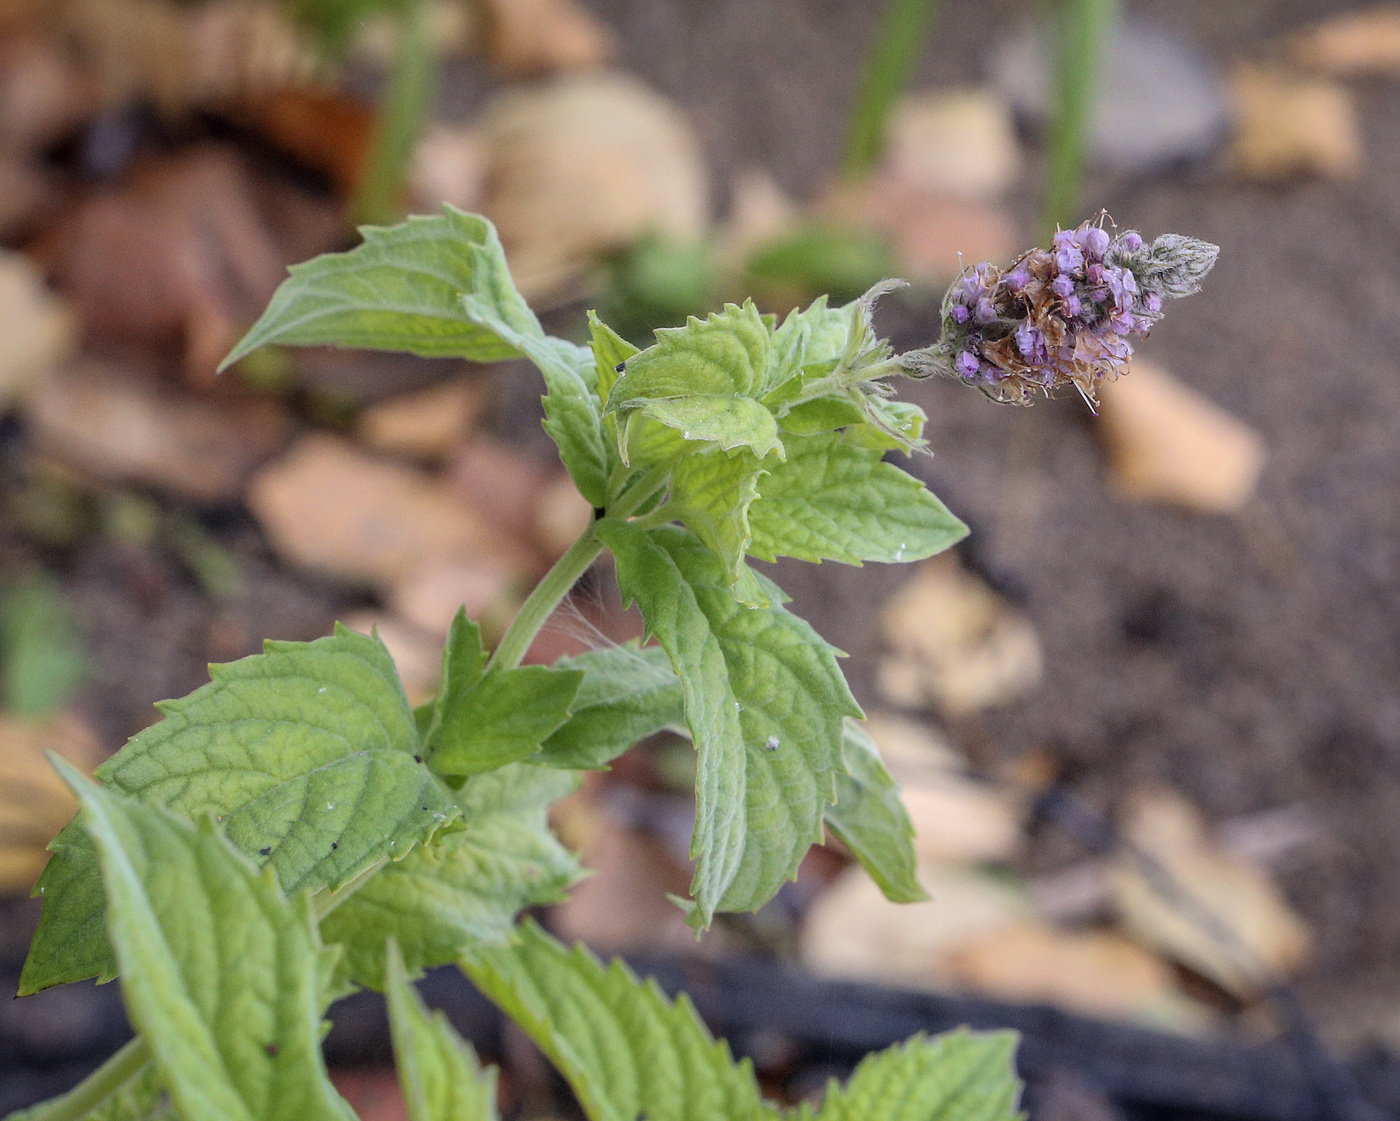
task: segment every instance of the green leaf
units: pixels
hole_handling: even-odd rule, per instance
[[[683,684],[686,718],[698,751],[696,826],[691,849],[698,862],[692,889],[706,924],[715,911],[758,908],[794,873],[807,847],[820,838],[823,807],[833,800],[835,775],[842,769],[843,717],[861,715],[836,662],[835,653],[807,623],[781,608],[782,592],[757,576],[771,601],[767,607],[745,607],[731,594],[729,577],[711,551],[689,531],[672,526],[647,530],[605,518],[596,531],[614,553],[623,596],[639,604],[649,630],[660,640]]]
[[[744,448],[761,458],[774,451],[782,459],[783,447],[775,418],[762,404],[749,398],[698,395],[685,398],[655,400],[642,403],[641,414],[678,431],[686,441],[713,441],[726,450]]]
[[[467,617],[464,608],[459,608],[450,625],[444,647],[438,694],[428,708],[429,712],[425,719],[415,716],[422,742],[430,743],[446,713],[448,706],[463,697],[478,684],[488,660],[478,624]]]
[[[1017,1039],[1015,1032],[972,1033],[962,1029],[930,1039],[921,1035],[864,1059],[844,1086],[832,1079],[819,1111],[805,1105],[798,1116],[805,1121],[1018,1121],[1017,1103],[1021,1087],[1015,1074],[1013,1057]]]
[[[623,338],[600,320],[596,312],[589,310],[588,317],[590,331],[591,347],[597,372],[599,398],[605,402],[622,371],[618,368],[640,352],[639,348]]]
[[[384,942],[391,936],[401,948],[409,969],[416,971],[454,961],[464,945],[505,940],[520,909],[558,901],[580,874],[576,862],[552,834],[547,823],[548,806],[577,787],[577,777],[572,773],[520,763],[467,779],[457,795],[463,815],[460,830],[448,832],[377,873],[322,921],[322,937],[343,946],[348,974],[358,983],[378,990],[384,986]]]
[[[361,246],[344,253],[326,254],[290,269],[290,276],[277,291],[263,315],[222,364],[223,369],[263,345],[319,346],[326,345],[407,352],[428,357],[457,357],[486,362],[518,357],[519,349],[466,313],[461,298],[469,293],[492,308],[495,319],[522,334],[542,335],[538,322],[511,282],[497,234],[489,220],[445,206],[443,215],[414,217],[395,227],[363,227]]]
[[[744,451],[731,454],[716,451],[704,454],[686,456],[678,461],[672,473],[669,510],[713,551],[722,563],[732,586],[739,580],[751,539],[749,510],[760,490],[760,480],[765,471],[754,456]]]
[[[639,647],[635,641],[558,660],[557,667],[584,671],[583,680],[572,704],[570,720],[548,738],[531,762],[567,769],[601,769],[641,739],[666,728],[681,724],[684,718],[681,685],[663,648],[653,646]]]
[[[211,668],[211,682],[184,699],[160,704],[165,719],[140,733],[97,771],[104,783],[143,802],[163,805],[190,819],[216,814],[231,841],[244,853],[273,867],[285,890],[295,892],[337,887],[384,856],[399,858],[453,820],[459,811],[450,791],[415,756],[420,750],[415,722],[389,655],[380,640],[337,627],[336,634],[310,643],[268,642],[264,654]],[[103,928],[103,898],[92,847],[83,833],[70,824],[55,839],[52,856],[35,890],[46,902],[21,980],[21,993],[92,976],[110,979],[114,966]]]
[[[828,297],[819,296],[807,309],[791,311],[774,333],[772,342],[775,392],[768,399],[769,404],[782,392],[781,388],[802,370],[825,364],[832,364],[842,355],[848,343],[854,320],[852,305],[836,308],[828,308]]]
[[[321,1054],[321,979],[329,969],[328,953],[320,947],[308,896],[287,903],[271,870],[260,871],[226,842],[208,818],[198,828],[161,808],[140,803],[85,780],[73,768],[54,761],[81,801],[84,823],[97,848],[108,904],[109,932],[120,965],[125,1003],[132,1023],[148,1045],[179,1114],[190,1121],[344,1121],[350,1112],[327,1079]]]
[[[643,984],[619,961],[606,968],[582,946],[568,950],[531,923],[525,923],[515,943],[504,948],[474,949],[464,956],[462,966],[475,984],[524,1030],[565,1076],[590,1121],[754,1121],[767,1116],[748,1060],[736,1065],[725,1043],[713,1040],[685,996],[671,1002],[651,980]]]
[[[729,303],[721,313],[712,313],[706,321],[691,316],[684,327],[657,329],[655,344],[627,360],[624,374],[613,387],[608,398],[608,412],[635,403],[700,395],[756,397],[767,391],[770,331],[750,300],[741,307]]]
[[[14,582],[0,601],[0,708],[17,715],[42,715],[62,708],[69,701],[87,673],[87,664],[74,613],[56,580],[44,573]]]
[[[70,1091],[31,1107],[8,1114],[3,1121],[178,1121],[167,1098],[155,1064],[149,1060],[146,1048],[139,1039],[133,1039]]]
[[[836,803],[826,808],[824,816],[827,826],[851,850],[888,899],[902,903],[917,902],[930,898],[916,878],[916,858],[912,843],[915,831],[899,793],[899,787],[881,759],[877,745],[862,726],[847,719],[843,741],[846,772],[836,777]]]
[[[854,446],[837,432],[789,439],[789,457],[785,463],[775,463],[758,482],[758,498],[748,510],[752,537],[749,553],[769,561],[780,555],[811,561],[830,559],[850,564],[872,561],[894,563],[920,560],[948,548],[967,535],[967,528],[919,481],[883,459],[879,450]]]
[[[411,983],[397,946],[390,942],[386,993],[398,1078],[410,1121],[496,1121],[496,1070],[482,1070],[473,1051],[453,1029],[441,1011],[430,1013]]]
[[[570,704],[584,677],[581,672],[535,665],[488,672],[474,687],[457,699],[449,699],[440,722],[426,746],[429,765],[440,774],[456,776],[479,774],[523,759],[539,751],[544,741],[568,720]]]

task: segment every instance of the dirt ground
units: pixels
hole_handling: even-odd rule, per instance
[[[1149,235],[1173,230],[1219,242],[1223,254],[1204,294],[1181,304],[1140,350],[1258,429],[1271,451],[1260,500],[1242,517],[1210,518],[1128,503],[1108,490],[1088,413],[1078,401],[1005,409],[953,384],[921,384],[907,394],[929,410],[932,456],[913,466],[974,529],[965,557],[1031,615],[1046,648],[1045,680],[1027,700],[948,730],[983,765],[1043,747],[1062,759],[1083,795],[1104,809],[1140,779],[1169,780],[1217,818],[1303,803],[1322,818],[1326,835],[1283,870],[1288,892],[1316,930],[1319,958],[1309,992],[1325,1021],[1400,970],[1400,430],[1400,83],[1358,86],[1370,166],[1358,181],[1265,188],[1232,182],[1211,166],[1152,181],[1090,179],[1086,199]],[[623,40],[623,63],[694,112],[720,184],[739,166],[764,165],[795,195],[811,195],[836,161],[843,115],[870,21],[867,6],[842,0],[591,0]],[[323,632],[343,601],[335,590],[277,570],[247,515],[231,510],[217,528],[244,561],[252,592],[232,606],[213,609],[175,575],[101,546],[75,560],[66,577],[86,621],[98,674],[87,701],[104,732],[126,734],[150,718],[150,701],[187,692],[203,680],[205,660],[241,654],[251,634],[304,639]],[[790,565],[777,576],[825,636],[851,654],[847,669],[859,697],[873,701],[877,607],[907,574],[893,569]],[[1130,0],[1129,10],[1192,35],[1222,65],[1293,25],[1358,5],[1326,0]],[[1023,6],[948,0],[921,77],[939,84],[977,81],[992,39]],[[904,303],[889,308],[885,324],[904,346],[931,341],[935,309]],[[533,440],[536,425],[523,404],[504,427]],[[1036,858],[1049,865],[1076,852],[1050,836]],[[468,83],[448,97],[453,112],[467,110],[481,91]],[[1029,236],[1033,211],[1030,185],[1017,207]]]

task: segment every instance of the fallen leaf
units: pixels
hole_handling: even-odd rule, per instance
[[[955,198],[879,172],[870,179],[835,183],[818,204],[819,212],[830,221],[858,229],[875,231],[889,237],[900,275],[915,282],[932,285],[945,283],[959,273],[966,262],[1008,259],[1018,247],[1013,223],[1003,209],[985,202]]]
[[[483,514],[489,523],[525,539],[533,534],[537,509],[544,485],[545,472],[538,462],[504,442],[478,435],[461,446],[449,465],[447,474],[458,494]]]
[[[1277,180],[1309,175],[1349,180],[1360,173],[1363,163],[1363,143],[1358,114],[1351,93],[1343,86],[1327,79],[1306,78],[1290,70],[1243,62],[1235,69],[1230,82],[1235,122],[1232,162],[1237,173],[1250,179]]]
[[[32,156],[47,149],[77,129],[83,121],[98,111],[93,85],[61,46],[54,36],[16,35],[0,41],[0,150],[12,155]]]
[[[247,114],[254,127],[274,146],[306,166],[325,175],[341,199],[352,197],[368,164],[375,128],[373,107],[344,93],[310,88],[283,88],[249,105]]]
[[[187,373],[196,381],[211,382],[218,364],[249,322],[260,313],[286,273],[278,246],[252,199],[249,177],[241,157],[230,148],[209,145],[142,165],[123,188],[94,195],[72,214],[55,249],[55,271],[60,287],[72,300],[86,331],[96,338],[154,349],[183,345]]]
[[[515,571],[528,571],[532,560],[499,525],[493,525],[443,482],[408,466],[371,457],[344,441],[322,433],[303,436],[288,453],[259,471],[248,489],[248,503],[276,550],[291,563],[355,585],[369,585],[388,592],[413,573],[453,561],[489,561]]]
[[[505,622],[520,598],[521,572],[487,558],[471,561],[447,561],[416,569],[393,586],[388,595],[389,604],[397,614],[418,627],[441,638],[446,636],[452,619],[459,609],[464,609],[469,618],[488,624]]]
[[[1032,624],[977,577],[963,569],[951,555],[923,562],[914,575],[888,602],[881,614],[881,627],[891,651],[881,662],[876,683],[882,695],[891,702],[911,709],[933,704],[952,717],[959,717],[1022,698],[1039,680],[1042,670],[1041,645]]]
[[[0,412],[5,411],[14,400],[70,355],[75,346],[75,326],[73,316],[64,302],[47,290],[38,272],[28,260],[19,254],[0,250],[0,337],[5,343],[0,349]]]
[[[487,149],[487,187],[481,210],[497,224],[518,287],[532,301],[558,293],[603,255],[626,248],[650,234],[681,244],[697,241],[708,222],[707,172],[698,141],[682,111],[632,77],[614,71],[563,77],[540,86],[507,90],[488,106],[480,126]]]
[[[367,446],[376,450],[428,461],[441,459],[451,451],[474,425],[485,406],[487,387],[481,381],[458,379],[417,392],[391,398],[368,407],[359,415],[356,434]]]
[[[1253,862],[1226,852],[1214,842],[1198,812],[1188,801],[1171,791],[1139,791],[1125,804],[1121,817],[1125,838],[1162,867],[1186,899],[1165,898],[1129,854],[1115,859],[1110,874],[1115,907],[1128,931],[1144,942],[1164,952],[1244,999],[1257,995],[1264,980],[1258,973],[1256,962],[1269,971],[1286,974],[1299,968],[1310,954],[1311,938],[1306,926],[1289,905],[1266,871]]]
[[[542,487],[533,521],[534,537],[548,558],[557,559],[572,545],[594,519],[595,511],[579,492],[572,480],[566,473],[560,473]]]
[[[171,391],[132,369],[86,359],[42,380],[26,402],[25,414],[40,450],[80,470],[112,483],[152,485],[197,502],[214,503],[236,500],[254,469],[286,443],[290,429],[289,418],[279,403],[265,398],[204,399]]]
[[[1100,432],[1109,457],[1111,481],[1123,494],[1136,500],[1169,502],[1206,513],[1228,513],[1240,510],[1253,498],[1267,456],[1259,434],[1158,366],[1135,360],[1128,375],[1104,387],[1102,392]]]
[[[0,895],[27,893],[47,862],[46,846],[77,810],[75,798],[44,755],[53,750],[88,775],[106,757],[94,733],[80,719],[67,714],[41,718],[0,717]]]
[[[885,171],[896,180],[932,193],[973,200],[998,198],[1012,186],[1020,167],[1020,152],[1011,111],[1005,101],[990,91],[975,88],[910,94],[895,105],[889,121],[883,160]]]
[[[506,77],[527,78],[599,66],[611,61],[616,54],[616,40],[610,29],[586,8],[574,0],[479,0],[484,23],[486,54],[496,69]]]
[[[1212,1027],[1215,1019],[1206,1008],[1179,991],[1171,966],[1150,951],[1118,933],[1105,930],[1069,931],[1033,919],[997,930],[948,953],[946,970],[958,987],[1003,1001],[1052,1005],[1085,1016],[1135,1022],[1160,1029],[1199,1033]]]
[[[948,988],[952,982],[948,954],[1031,918],[1030,906],[1019,891],[1000,880],[968,870],[921,862],[918,878],[933,898],[927,902],[900,905],[886,900],[869,876],[857,866],[847,870],[818,898],[806,916],[799,940],[803,965],[822,975],[926,988]]]
[[[476,129],[435,123],[428,130],[416,148],[409,172],[409,190],[414,210],[421,213],[439,212],[444,202],[465,210],[478,210],[485,185],[487,167],[485,144]]]
[[[1400,75],[1400,7],[1392,4],[1368,10],[1345,13],[1292,35],[1290,47],[1293,59],[1301,65],[1335,77],[1360,77],[1369,76],[1392,77]]]
[[[340,621],[352,630],[365,634],[377,633],[393,659],[409,701],[415,707],[432,699],[437,693],[441,678],[442,642],[440,638],[389,612],[365,610],[347,614]]]

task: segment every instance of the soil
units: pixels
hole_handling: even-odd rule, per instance
[[[1285,885],[1319,938],[1312,997],[1325,1018],[1339,1017],[1352,992],[1374,991],[1400,957],[1400,553],[1400,375],[1400,83],[1358,85],[1369,170],[1353,183],[1302,183],[1271,189],[1231,182],[1211,166],[1154,181],[1090,179],[1085,197],[1143,232],[1181,231],[1220,243],[1223,252],[1206,294],[1178,305],[1141,351],[1261,431],[1271,452],[1260,500],[1241,517],[1210,518],[1126,502],[1108,489],[1090,415],[1074,400],[1007,409],[953,384],[917,384],[906,394],[929,410],[932,455],[912,465],[974,529],[964,557],[1030,614],[1046,647],[1045,681],[1029,699],[948,730],[984,765],[1049,748],[1087,799],[1105,809],[1142,780],[1170,781],[1217,819],[1303,802],[1322,818],[1328,835],[1285,869]],[[795,195],[813,195],[837,159],[841,121],[870,28],[869,7],[841,0],[589,0],[622,37],[622,63],[692,110],[721,184],[740,166],[764,165]],[[83,613],[97,668],[84,703],[104,733],[119,739],[154,717],[149,702],[189,691],[204,679],[204,662],[248,653],[260,637],[307,638],[324,632],[346,596],[277,566],[245,515],[231,514],[215,528],[243,560],[252,592],[232,605],[215,605],[184,575],[102,547],[72,558],[65,575]],[[908,573],[897,568],[783,565],[776,577],[823,634],[852,655],[846,666],[859,698],[874,705],[877,608]],[[1358,5],[1319,0],[1139,0],[1130,9],[1192,37],[1223,64],[1289,27]],[[1011,3],[948,0],[920,78],[938,84],[977,81],[992,38],[1020,9]],[[903,346],[931,340],[934,308],[893,302],[883,323]],[[533,386],[507,413],[504,430],[534,437]],[[479,81],[448,98],[453,113],[466,113],[482,91]],[[1076,853],[1050,836],[1035,859],[1049,865]],[[1025,231],[1033,229],[1031,192],[1016,202]]]

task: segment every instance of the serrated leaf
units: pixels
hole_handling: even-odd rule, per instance
[[[789,457],[785,463],[774,463],[758,483],[758,498],[748,510],[752,537],[749,553],[769,561],[781,555],[808,561],[829,559],[851,564],[873,561],[892,563],[920,560],[948,548],[967,534],[967,528],[918,480],[883,459],[879,450],[854,446],[838,432],[789,439]]]
[[[606,968],[582,946],[568,950],[532,923],[525,923],[515,944],[497,949],[477,949],[464,956],[463,967],[475,984],[522,1028],[565,1076],[590,1121],[757,1121],[767,1115],[749,1062],[734,1063],[726,1043],[713,1040],[685,996],[672,1002],[650,981],[642,983],[619,961]]]
[[[523,353],[543,374],[548,391],[544,398],[545,417],[544,428],[558,447],[561,459],[581,494],[596,507],[604,505],[607,480],[616,457],[603,431],[597,372],[591,349],[543,334],[536,321],[523,327],[502,318],[500,306],[490,298],[467,294],[462,300],[462,308],[475,321]]]
[[[815,398],[793,407],[781,417],[780,424],[783,430],[798,435],[810,435],[864,423],[865,414],[862,408],[850,397],[823,396]]]
[[[475,686],[456,699],[449,699],[439,722],[426,746],[429,765],[440,774],[455,776],[480,774],[523,759],[540,750],[542,743],[568,720],[570,705],[584,676],[581,672],[534,665],[512,669],[488,671]]]
[[[619,335],[600,320],[595,311],[589,310],[588,315],[591,346],[598,377],[598,391],[600,399],[606,402],[614,385],[622,373],[621,367],[634,356],[640,353],[640,349]]]
[[[227,357],[222,369],[263,345],[336,346],[408,352],[427,357],[457,357],[486,362],[518,357],[519,349],[465,313],[460,297],[470,293],[491,306],[496,319],[525,334],[541,335],[538,322],[511,282],[496,230],[488,220],[445,205],[443,215],[413,217],[397,227],[362,227],[363,244],[345,253],[327,254],[293,267],[260,319]]]
[[[765,471],[756,457],[745,451],[729,454],[717,451],[680,458],[672,473],[669,502],[675,516],[709,547],[721,561],[732,585],[738,582],[751,539],[749,511],[760,490],[760,480]]]
[[[773,388],[781,387],[803,369],[836,361],[846,349],[853,323],[853,309],[851,305],[837,308],[828,307],[828,298],[824,295],[819,297],[806,309],[791,311],[774,332],[772,342]]]
[[[753,399],[704,395],[644,402],[640,410],[643,415],[679,432],[686,441],[713,442],[724,450],[749,449],[759,459],[774,451],[782,459],[783,447],[776,420],[766,407]]]
[[[396,944],[389,943],[386,994],[399,1083],[410,1121],[496,1121],[496,1070],[482,1070],[472,1049],[453,1029],[441,1011],[430,1013],[411,983]]]
[[[860,715],[830,648],[807,623],[781,608],[782,592],[760,578],[771,601],[767,607],[745,607],[729,590],[729,577],[713,553],[689,531],[671,525],[649,530],[606,519],[598,524],[598,533],[615,555],[623,598],[637,601],[650,632],[660,640],[683,683],[686,719],[698,752],[696,825],[691,847],[697,863],[692,889],[705,924],[716,911],[758,908],[794,873],[808,846],[820,838],[823,807],[833,799],[835,774],[841,769],[842,717]]]
[[[465,945],[506,940],[519,910],[558,901],[580,874],[578,865],[548,829],[548,806],[574,789],[578,779],[572,773],[524,764],[517,764],[467,779],[456,795],[462,810],[461,829],[447,833],[378,872],[322,921],[324,940],[342,945],[348,974],[358,983],[377,990],[383,987],[384,945],[390,936],[399,944],[409,969],[413,972],[454,961]]]
[[[741,307],[731,304],[704,320],[691,316],[684,327],[657,329],[655,344],[626,361],[625,372],[613,387],[607,401],[608,412],[623,408],[632,403],[703,395],[729,397],[760,397],[767,389],[770,331],[750,300]]]
[[[881,451],[899,450],[906,453],[924,444],[922,433],[927,417],[921,408],[909,402],[877,397],[864,398],[866,423],[849,428],[846,433],[847,440],[854,445],[875,448]]]
[[[159,807],[142,804],[83,779],[74,769],[55,761],[82,803],[83,821],[97,848],[108,904],[109,930],[120,966],[127,1013],[149,1047],[179,1115],[192,1121],[346,1121],[350,1111],[327,1079],[319,1045],[322,1032],[320,980],[326,968],[307,895],[287,903],[270,869],[261,872],[222,838],[208,818],[198,827]]]
[[[864,1059],[844,1086],[832,1079],[819,1111],[805,1105],[798,1116],[807,1121],[1018,1121],[1017,1103],[1021,1088],[1012,1063],[1017,1039],[1015,1032],[974,1033],[961,1029],[931,1039],[921,1035]]]
[[[218,815],[230,840],[249,857],[273,866],[285,890],[296,892],[338,886],[384,856],[399,858],[447,824],[459,813],[449,790],[414,755],[420,750],[417,728],[389,654],[379,640],[337,627],[336,634],[310,643],[268,642],[264,654],[211,668],[211,682],[184,699],[161,704],[165,719],[141,732],[98,770],[99,778],[118,791],[196,820],[207,814]],[[54,852],[35,890],[46,902],[21,980],[21,993],[92,976],[111,978],[114,964],[104,933],[103,898],[92,848],[81,831],[69,824],[54,841]]]
[[[836,803],[826,808],[824,816],[827,826],[851,851],[889,900],[901,903],[917,902],[930,898],[917,879],[913,841],[915,830],[899,794],[899,787],[881,759],[877,745],[862,726],[847,719],[843,738],[845,771],[836,777]]]
[[[139,1040],[132,1040],[78,1085],[66,1093],[28,1108],[15,1111],[5,1116],[4,1121],[178,1121],[168,1101],[155,1064],[147,1059],[129,1078],[122,1079],[119,1074],[136,1047],[146,1052]],[[92,1104],[85,1106],[95,1093],[101,1096]]]
[[[541,750],[530,762],[566,769],[601,769],[641,739],[665,728],[681,724],[684,718],[681,685],[664,650],[657,646],[639,647],[635,641],[558,660],[556,666],[585,673],[573,702],[569,720],[545,741]]]

